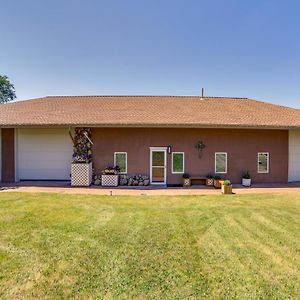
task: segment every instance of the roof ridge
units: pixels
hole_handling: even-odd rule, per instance
[[[121,97],[128,98],[137,97],[150,98],[148,97],[157,98],[161,97],[168,98],[166,97],[173,98],[196,98],[217,99],[250,99],[246,97],[238,97],[218,96],[205,96],[201,97],[201,95],[50,95],[52,96],[47,96],[36,99],[49,98],[55,98],[59,97],[68,98],[89,97],[93,97],[97,98],[97,97],[101,98],[112,97],[110,98],[117,97]]]

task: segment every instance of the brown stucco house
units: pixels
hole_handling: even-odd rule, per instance
[[[94,170],[99,172],[109,165],[116,164],[120,157],[127,162],[122,171],[127,174],[144,174],[150,176],[151,184],[164,184],[173,185],[182,183],[182,174],[186,172],[193,176],[201,176],[218,173],[236,183],[240,183],[242,173],[247,170],[251,172],[253,183],[274,183],[294,181],[300,181],[300,110],[244,98],[206,97],[192,96],[53,96],[43,98],[21,101],[0,105],[1,151],[0,159],[1,181],[10,182],[25,180],[69,180],[73,148],[69,132],[80,127],[91,128],[91,133]],[[163,164],[155,165],[154,154],[159,154],[163,159]]]

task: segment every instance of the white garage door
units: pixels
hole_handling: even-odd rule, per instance
[[[1,154],[2,148],[2,136],[1,127],[0,130],[0,183],[2,179],[2,152]]]
[[[70,180],[70,172],[73,148],[72,142],[68,133],[68,129],[19,129],[18,134],[18,161],[17,165],[18,171],[18,176],[20,180]]]
[[[300,130],[290,130],[289,133],[289,180],[290,182],[295,181],[300,181]]]

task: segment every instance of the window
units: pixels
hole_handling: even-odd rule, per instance
[[[125,152],[115,152],[114,155],[114,164],[115,166],[119,166],[120,170],[120,173],[127,173],[127,153]]]
[[[215,173],[227,173],[227,153],[223,152],[216,152],[215,155]]]
[[[184,152],[172,152],[172,173],[184,173]]]
[[[269,153],[263,152],[259,153],[258,154],[258,173],[268,173],[269,171]]]

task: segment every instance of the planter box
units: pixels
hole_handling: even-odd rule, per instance
[[[90,186],[92,181],[92,163],[72,163],[71,168],[71,186]]]
[[[191,186],[191,179],[189,178],[183,178],[183,187],[187,187]]]
[[[109,186],[114,187],[118,186],[119,176],[120,175],[102,175],[101,178],[101,185],[104,186]]]
[[[242,178],[242,185],[246,187],[250,187],[251,185],[251,179],[248,179]]]
[[[232,194],[232,185],[226,185],[222,184],[222,194]]]
[[[206,185],[209,186],[213,186],[214,184],[214,179],[212,178],[206,178]]]
[[[225,180],[214,179],[213,181],[214,183],[213,184],[215,188],[220,189],[222,184],[224,181]]]

